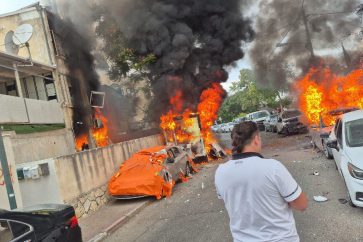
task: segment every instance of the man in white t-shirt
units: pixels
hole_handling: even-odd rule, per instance
[[[230,227],[234,242],[261,242],[265,241],[274,242],[299,242],[299,237],[296,228],[292,208],[302,211],[307,208],[307,197],[302,191],[300,187],[283,164],[276,160],[263,158],[259,153],[261,150],[261,140],[257,125],[253,122],[248,121],[235,125],[231,134],[232,138],[233,154],[232,159],[218,167],[215,176],[215,183],[219,199],[223,199],[230,218]]]

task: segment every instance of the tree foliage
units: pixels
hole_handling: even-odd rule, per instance
[[[220,119],[224,122],[229,121],[237,117],[242,113],[248,113],[253,112],[265,107],[272,108],[276,108],[281,106],[285,107],[291,104],[291,100],[288,98],[281,98],[281,93],[277,90],[269,88],[265,88],[258,85],[256,82],[255,76],[252,70],[246,69],[242,69],[240,72],[240,76],[239,81],[233,82],[230,89],[231,93],[225,100],[220,109],[219,114]]]
[[[95,5],[93,14],[96,25],[95,31],[97,36],[102,40],[102,50],[108,66],[108,75],[111,81],[118,82],[122,82],[122,86],[129,91],[128,96],[131,99],[134,109],[139,106],[140,97],[139,92],[143,92],[147,99],[152,99],[152,94],[150,81],[151,77],[149,69],[150,65],[155,62],[157,57],[153,54],[141,55],[134,50],[128,47],[129,45],[127,38],[124,36],[115,20],[108,14],[105,11],[100,5]],[[139,83],[143,81],[141,85]]]

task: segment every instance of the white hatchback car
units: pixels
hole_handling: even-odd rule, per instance
[[[348,191],[348,201],[351,206],[356,206],[363,207],[363,158],[362,160],[363,152],[363,110],[358,110],[352,112],[346,113],[340,116],[337,120],[333,130],[330,135],[327,145],[331,148],[337,168],[342,176]]]

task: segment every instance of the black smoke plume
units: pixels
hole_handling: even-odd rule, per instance
[[[50,29],[54,32],[56,44],[60,45],[59,52],[65,58],[64,62],[68,70],[68,78],[71,84],[70,91],[73,101],[73,125],[76,136],[83,134],[87,134],[92,124],[91,118],[92,116],[92,109],[90,106],[89,100],[91,91],[97,91],[100,85],[98,74],[96,73],[94,63],[94,58],[91,53],[92,49],[92,45],[90,39],[79,33],[74,24],[68,19],[63,20],[56,15],[49,12],[48,14],[48,18]]]
[[[359,17],[353,12],[360,3],[356,0],[338,1],[316,0],[297,1],[285,0],[272,0],[270,1],[260,1],[258,7],[258,12],[255,24],[256,36],[250,54],[258,81],[263,84],[283,89],[289,80],[293,79],[297,75],[304,74],[312,65],[319,65],[323,62],[327,64],[337,71],[345,64],[341,54],[340,58],[334,57],[330,57],[322,59],[317,52],[323,49],[330,51],[335,48],[342,54],[341,44],[340,41],[360,28]],[[307,23],[311,36],[313,48],[315,52],[316,58],[311,58],[306,32],[303,20],[302,7],[302,2],[307,16]],[[359,44],[350,44],[353,48]]]
[[[202,91],[210,87],[212,83],[220,83],[227,80],[228,74],[224,68],[242,58],[244,54],[241,48],[242,43],[253,39],[254,34],[250,21],[244,18],[242,14],[242,1],[237,0],[131,0],[116,1],[106,0],[101,4],[108,12],[104,17],[112,17],[116,22],[120,30],[126,39],[126,47],[134,50],[137,55],[143,55],[154,54],[158,59],[150,65],[151,83],[152,90],[155,96],[156,103],[151,104],[156,117],[172,108],[168,100],[175,95],[177,91],[182,91],[183,108],[195,109]]]

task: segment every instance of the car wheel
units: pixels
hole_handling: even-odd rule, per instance
[[[333,157],[330,150],[329,151],[329,146],[328,148],[325,141],[322,142],[322,143],[324,155],[325,155],[327,159],[332,159]]]

